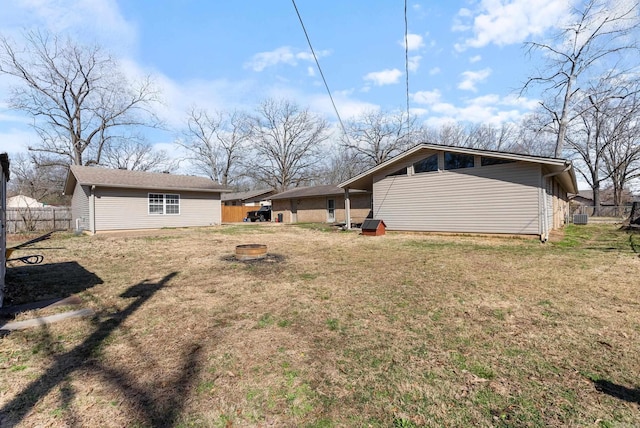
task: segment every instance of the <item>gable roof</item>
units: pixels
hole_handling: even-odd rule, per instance
[[[195,191],[215,193],[222,192],[229,192],[229,189],[207,178],[191,176],[136,171],[72,165],[69,170],[65,184],[64,195],[71,195],[75,188],[76,183],[92,186],[118,188],[158,190]]]
[[[551,171],[559,173],[558,178],[562,183],[569,193],[577,193],[577,182],[574,170],[571,161],[563,159],[495,151],[462,147],[422,143],[416,146],[348,180],[337,185],[342,188],[353,189],[363,189],[368,190],[372,189],[373,179],[373,175],[377,172],[398,163],[420,151],[426,150],[448,152],[484,156],[533,163],[542,164],[548,167]]]
[[[233,192],[222,195],[221,200],[224,201],[229,201],[233,200],[246,201],[256,198],[261,199],[262,196],[268,196],[276,192],[272,189],[263,189],[259,190],[253,190],[241,192]]]
[[[319,186],[300,187],[285,191],[272,196],[271,199],[274,200],[311,197],[330,196],[344,196],[344,189],[334,185],[321,185]],[[360,190],[355,190],[350,193],[366,193],[366,191]]]

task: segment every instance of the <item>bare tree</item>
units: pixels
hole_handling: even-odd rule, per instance
[[[128,81],[119,68],[118,63],[98,46],[84,46],[77,44],[70,39],[37,31],[26,33],[24,49],[4,37],[0,37],[0,73],[13,76],[19,84],[13,88],[10,103],[11,107],[23,111],[34,118],[33,127],[40,137],[41,141],[29,149],[47,154],[50,160],[57,159],[58,164],[100,164],[103,151],[113,137],[118,136],[119,129],[128,129],[139,126],[158,126],[159,122],[151,110],[152,105],[158,101],[158,95],[149,78],[135,84]],[[86,158],[87,150],[91,148],[91,158]]]
[[[415,117],[408,117],[400,112],[391,113],[380,111],[369,111],[346,123],[346,136],[344,136],[342,144],[343,148],[353,151],[357,157],[361,158],[367,166],[374,166],[384,162],[415,144]]]
[[[42,166],[42,164],[50,163],[43,159],[37,160],[35,154],[16,153],[11,155],[11,179],[8,183],[8,192],[13,195],[21,194],[35,199],[41,202],[52,204],[66,203],[66,201],[62,194],[62,185],[66,177],[67,171],[67,167],[58,165]]]
[[[332,154],[327,159],[318,179],[318,184],[323,184],[327,185],[332,184],[338,184],[358,175],[367,169],[367,165],[362,162],[354,151],[346,149],[348,150],[334,150]]]
[[[610,110],[607,130],[610,135],[609,141],[605,148],[603,155],[603,170],[612,182],[613,200],[616,206],[622,205],[627,185],[631,180],[640,177],[640,124],[638,120],[640,113],[640,85],[634,78],[633,81],[623,84],[625,95],[611,100],[607,106]]]
[[[187,159],[196,173],[204,175],[221,184],[226,186],[234,184],[242,175],[240,170],[246,151],[246,144],[249,138],[250,126],[247,114],[239,111],[227,112],[217,112],[211,113],[203,109],[192,107],[188,114],[187,125],[183,138],[176,141],[177,145],[185,149],[188,154]]]
[[[303,109],[291,101],[268,99],[260,104],[257,114],[251,119],[251,141],[254,151],[254,155],[249,165],[249,172],[257,181],[265,184],[278,191],[310,183],[317,175],[323,152],[322,143],[329,138],[328,123],[323,119],[309,112],[308,108]]]
[[[111,168],[155,172],[173,172],[178,169],[180,163],[176,160],[171,158],[165,150],[160,150],[154,149],[153,145],[140,138],[124,138],[112,139],[109,145],[106,146],[103,151],[101,165]]]
[[[535,76],[529,78],[523,88],[523,92],[533,85],[542,85],[551,97],[541,103],[542,107],[548,114],[557,133],[555,152],[555,157],[561,157],[563,150],[568,127],[571,121],[580,116],[580,112],[574,111],[589,94],[584,92],[584,85],[593,77],[605,70],[616,69],[619,74],[627,73],[631,68],[637,68],[637,39],[634,35],[639,25],[638,12],[639,6],[637,1],[623,2],[612,0],[586,0],[581,10],[574,10],[575,21],[561,29],[551,42],[527,42],[528,52],[541,51],[546,61],[545,69],[537,71]],[[631,63],[626,62],[631,59]]]
[[[594,203],[594,215],[598,215],[601,201],[600,190],[605,180],[614,179],[614,192],[622,190],[625,180],[620,173],[629,160],[632,164],[638,155],[631,150],[635,145],[635,132],[638,110],[637,99],[638,91],[634,83],[635,76],[625,79],[612,79],[609,75],[605,75],[589,88],[589,96],[577,105],[580,114],[577,121],[569,127],[566,137],[568,144],[577,155],[579,162],[578,171],[592,188]]]

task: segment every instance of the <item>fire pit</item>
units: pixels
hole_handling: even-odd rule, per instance
[[[237,245],[235,251],[235,256],[237,260],[245,261],[248,260],[255,260],[264,259],[267,255],[267,245],[263,244],[245,244],[241,245]]]

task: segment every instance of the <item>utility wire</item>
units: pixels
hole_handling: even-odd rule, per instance
[[[409,69],[408,46],[408,30],[407,7],[407,0],[404,0],[404,22],[405,26],[404,30],[405,46],[405,71],[406,75],[405,79],[406,85],[406,101],[407,121],[409,121],[410,115],[409,84]]]
[[[332,95],[326,80],[323,72],[321,68],[317,57],[312,45],[307,31],[299,11],[296,4],[295,0],[292,0],[293,5],[300,22],[302,28],[318,69],[332,104],[334,110],[338,119],[339,123],[346,138],[348,138],[348,134],[338,111]]]

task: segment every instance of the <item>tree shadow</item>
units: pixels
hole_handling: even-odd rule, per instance
[[[129,305],[101,321],[96,321],[96,329],[83,342],[67,352],[60,354],[52,353],[52,363],[45,373],[30,383],[10,401],[0,408],[0,426],[5,427],[13,427],[19,424],[32,410],[38,401],[49,394],[57,386],[60,390],[60,406],[66,417],[66,421],[69,426],[82,426],[79,416],[69,410],[74,398],[75,392],[69,381],[69,376],[74,372],[81,369],[98,376],[119,389],[125,395],[127,404],[140,416],[142,424],[165,427],[174,426],[182,410],[191,382],[199,372],[201,348],[197,343],[183,350],[182,364],[178,373],[173,379],[159,378],[152,386],[145,388],[136,385],[136,381],[128,374],[112,367],[105,366],[92,356],[98,354],[105,341],[119,326],[177,274],[173,272],[156,282],[143,281],[128,288],[120,297],[134,299]],[[45,325],[43,338],[43,342],[52,341]],[[169,387],[159,388],[161,384]],[[42,344],[47,347],[47,343]]]
[[[640,388],[628,388],[624,386],[613,383],[607,380],[601,379],[593,380],[593,382],[595,387],[598,391],[619,399],[632,403],[640,404]]]
[[[19,305],[58,298],[64,298],[88,289],[103,283],[102,279],[73,260],[73,262],[67,262],[38,265],[13,266],[7,268],[5,278],[5,305]]]

